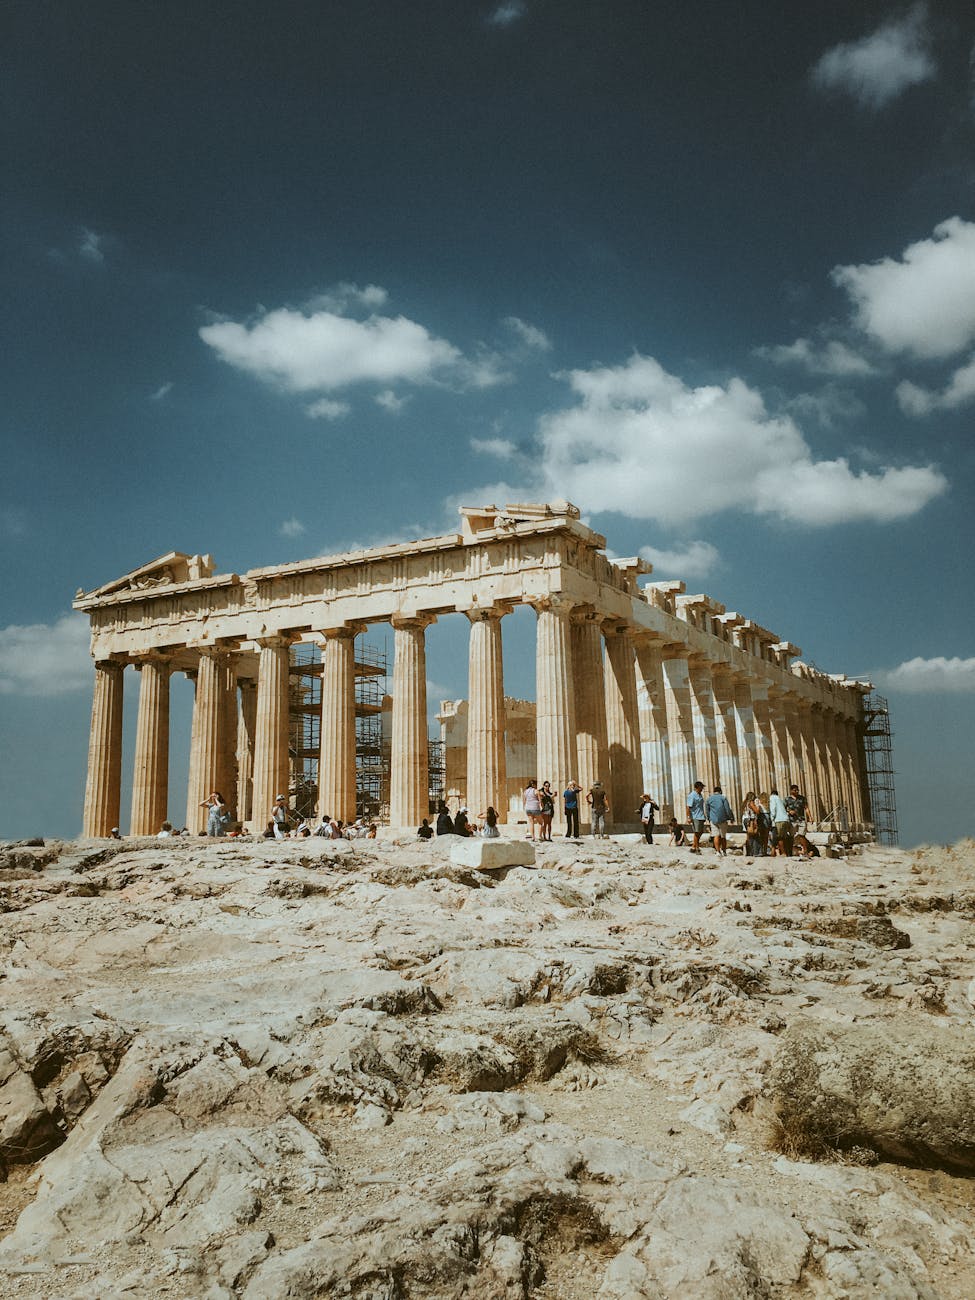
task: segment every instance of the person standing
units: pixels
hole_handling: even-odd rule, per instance
[[[773,824],[773,855],[791,856],[793,831],[791,822],[785,803],[774,788],[770,791],[769,815]]]
[[[733,820],[733,813],[729,802],[722,792],[720,785],[716,785],[712,793],[706,801],[706,814],[712,828],[713,845],[717,854],[727,856],[727,842],[726,837],[728,824]]]
[[[541,838],[543,842],[551,842],[552,838],[551,829],[554,816],[555,802],[555,796],[552,790],[550,781],[546,780],[539,791],[539,798],[541,813]]]
[[[536,778],[531,777],[524,792],[524,807],[528,823],[528,829],[526,837],[534,841],[536,837],[536,831],[540,824],[541,818],[541,806]]]
[[[219,837],[223,836],[226,825],[230,820],[223,797],[219,792],[213,792],[198,806],[208,809],[206,834],[211,837]]]
[[[273,831],[275,839],[288,838],[290,818],[285,795],[279,794],[275,799],[271,812],[271,819],[273,826]]]
[[[687,794],[686,805],[687,818],[692,830],[693,840],[691,852],[700,854],[700,837],[704,830],[706,819],[706,813],[704,795],[704,783],[699,780],[694,783],[693,789]]]
[[[754,791],[747,791],[741,813],[741,819],[746,837],[745,852],[747,856],[754,857],[763,856],[763,848],[760,833],[759,811]]]
[[[648,793],[644,793],[641,797],[640,819],[642,824],[645,838],[647,844],[653,844],[653,833],[655,821],[654,815],[655,811],[659,811],[659,807]]]
[[[789,818],[792,823],[794,836],[800,833],[804,833],[806,829],[806,824],[810,818],[808,801],[804,795],[800,793],[798,785],[792,783],[789,794],[784,801]]]
[[[563,799],[566,822],[566,838],[580,838],[578,796],[581,788],[574,779],[569,781],[563,793]]]
[[[587,795],[587,802],[591,808],[591,830],[594,838],[608,838],[606,831],[606,816],[610,808],[609,801],[602,782],[594,782]]]

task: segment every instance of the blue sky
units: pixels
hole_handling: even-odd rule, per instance
[[[70,598],[171,549],[213,553],[222,572],[453,529],[458,501],[572,499],[620,555],[644,550],[659,578],[678,577],[794,641],[823,670],[871,675],[891,701],[903,844],[967,834],[975,671],[971,566],[975,395],[974,28],[970,5],[698,3],[672,7],[627,0],[395,3],[54,3],[14,0],[4,17],[2,254],[3,484],[1,488],[0,835],[75,832],[80,824],[91,682],[83,619],[69,613]],[[447,621],[428,634],[432,695],[466,694],[464,629]],[[530,615],[505,622],[508,691],[531,695]],[[174,685],[173,813],[181,811],[190,694],[184,681]]]

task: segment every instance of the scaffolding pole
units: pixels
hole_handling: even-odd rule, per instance
[[[872,692],[863,699],[862,743],[870,805],[870,812],[876,839],[881,843],[891,846],[896,845],[898,833],[894,771],[892,757],[892,735],[887,699]]]

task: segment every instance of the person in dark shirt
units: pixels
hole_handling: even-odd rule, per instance
[[[428,819],[424,818],[417,832],[419,837],[424,840],[428,840],[433,837],[434,833],[433,828],[430,827]]]
[[[438,806],[436,825],[437,836],[455,834],[453,819],[445,802],[441,801]]]

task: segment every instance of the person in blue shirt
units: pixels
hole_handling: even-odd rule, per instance
[[[712,828],[713,845],[717,854],[727,856],[727,842],[726,838],[727,826],[733,819],[733,814],[729,802],[722,792],[720,785],[716,785],[713,792],[706,801],[706,812]]]
[[[563,794],[563,799],[566,823],[566,838],[580,838],[578,797],[581,787],[575,780],[570,780]]]
[[[700,837],[704,830],[706,815],[704,795],[704,783],[699,780],[694,783],[693,790],[687,795],[686,804],[687,817],[693,833],[693,841],[691,852],[700,854]]]

